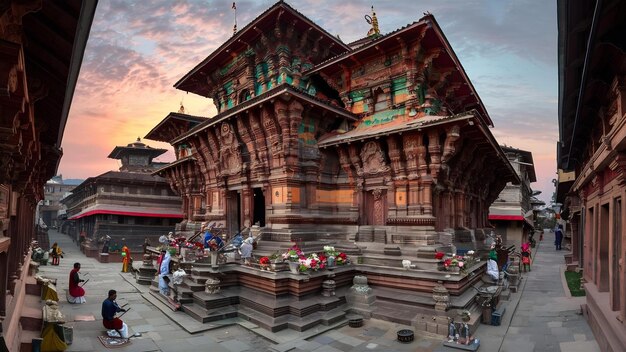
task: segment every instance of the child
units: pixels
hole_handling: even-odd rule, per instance
[[[523,243],[521,247],[522,264],[523,270],[524,272],[532,270],[530,268],[531,260],[530,243]]]

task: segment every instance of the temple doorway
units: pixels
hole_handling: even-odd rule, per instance
[[[599,279],[597,283],[600,292],[609,292],[609,218],[609,204],[603,204],[600,209],[600,224],[598,238],[599,257],[600,259]]]
[[[620,304],[621,294],[621,279],[619,262],[622,251],[621,245],[622,239],[622,234],[621,230],[622,226],[622,212],[621,197],[614,200],[614,220],[613,243],[612,247],[613,252],[612,259],[612,276],[613,280],[612,287],[613,287],[612,294],[612,309],[619,311],[621,308]]]
[[[227,199],[227,211],[228,231],[231,236],[237,233],[241,230],[241,191],[229,191]]]
[[[265,199],[263,191],[261,188],[254,188],[253,191],[254,204],[253,205],[253,225],[258,223],[260,227],[265,227]]]
[[[385,225],[386,223],[387,206],[386,201],[386,190],[376,189],[370,192],[365,192],[365,201],[363,205],[364,218],[365,222],[363,225]]]

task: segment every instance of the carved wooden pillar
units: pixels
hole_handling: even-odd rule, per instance
[[[268,148],[271,154],[270,166],[272,170],[283,165],[283,146],[281,134],[282,134],[271,112],[268,109],[264,108],[261,111],[261,120],[264,128],[265,134],[267,138]]]
[[[340,146],[336,146],[339,157],[340,166],[344,171],[347,175],[349,184],[351,188],[354,188],[355,177],[352,170],[348,152],[346,147]]]
[[[348,146],[348,151],[351,163],[355,170],[356,174],[356,185],[359,192],[363,190],[364,174],[363,169],[359,155],[359,146],[355,145],[356,144],[352,144]]]
[[[465,201],[464,194],[461,190],[457,190],[455,193],[456,199],[456,217],[455,226],[457,227],[461,227],[465,226],[465,220],[464,216],[465,210]]]
[[[406,216],[407,195],[406,184],[406,174],[402,157],[401,145],[393,134],[387,138],[388,151],[393,177],[393,182],[391,182],[391,188],[388,193],[388,198],[389,210],[395,212],[394,217],[402,216]],[[398,207],[402,207],[402,210],[398,211]]]
[[[259,177],[265,178],[269,172],[270,167],[268,157],[268,147],[266,143],[266,136],[263,129],[257,113],[252,111],[251,110],[248,114],[251,130],[250,130],[255,147],[257,151],[258,161],[257,166],[254,167],[255,174]]]
[[[302,116],[304,108],[301,103],[296,100],[292,100],[288,107],[289,120],[290,136],[290,155],[295,156],[294,165],[298,165],[297,160],[299,153],[299,129],[302,122]]]
[[[237,132],[242,142],[246,145],[250,159],[250,170],[257,170],[258,159],[257,154],[256,147],[252,140],[252,138],[246,125],[246,122],[243,116],[240,116],[237,120]]]
[[[244,227],[249,227],[252,225],[253,217],[253,199],[254,195],[252,189],[249,187],[245,187],[242,191],[241,198],[242,196],[242,205],[243,209],[242,214],[243,219],[241,219]]]
[[[277,99],[274,103],[274,111],[279,125],[281,129],[282,139],[282,145],[283,153],[286,159],[293,152],[290,148],[292,135],[291,133],[289,117],[287,104],[280,99]]]
[[[211,128],[207,128],[205,140],[207,144],[206,150],[212,162],[210,166],[209,165],[209,170],[214,169],[215,171],[215,176],[216,180],[217,180],[223,177],[222,165],[220,163],[220,154],[219,141],[215,129]]]
[[[429,142],[428,146],[428,150],[430,157],[429,171],[435,183],[437,182],[438,177],[441,166],[441,150],[439,138],[439,130],[431,130],[428,134],[428,138]]]
[[[446,129],[446,139],[445,139],[441,161],[442,164],[446,163],[456,154],[457,150],[457,145],[460,138],[460,126],[455,125]]]

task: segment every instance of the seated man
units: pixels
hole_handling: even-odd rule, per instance
[[[86,303],[85,297],[85,291],[79,284],[80,282],[84,282],[85,280],[80,279],[78,273],[81,267],[80,263],[74,263],[73,270],[70,272],[69,281],[68,302],[74,304],[79,304]]]
[[[495,250],[491,250],[489,253],[489,258],[487,262],[487,274],[492,280],[497,281],[499,280],[499,271],[497,261],[497,255]]]
[[[101,314],[103,319],[103,324],[106,329],[108,329],[107,334],[111,337],[117,337],[128,338],[128,326],[120,319],[115,317],[115,314],[119,312],[126,312],[126,309],[121,308],[115,301],[117,296],[116,290],[109,290],[108,294],[108,298],[103,301]]]

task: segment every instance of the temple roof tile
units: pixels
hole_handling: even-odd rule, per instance
[[[222,60],[231,59],[234,52],[244,52],[247,48],[247,43],[251,42],[261,34],[255,29],[268,21],[273,21],[275,16],[280,16],[285,19],[290,15],[307,25],[309,29],[314,29],[322,35],[320,39],[325,38],[325,40],[330,41],[333,45],[328,44],[325,46],[337,48],[333,51],[336,53],[350,50],[350,48],[338,38],[331,34],[301,13],[283,1],[279,1],[253,20],[230,38],[184,76],[174,84],[175,88],[194,93],[202,96],[209,97],[205,78],[207,73],[199,72],[206,67],[213,66],[219,66],[218,61]],[[199,89],[195,81],[201,78],[205,79],[203,83],[203,89]]]

